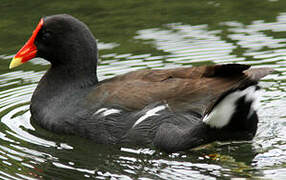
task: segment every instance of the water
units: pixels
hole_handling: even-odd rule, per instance
[[[286,91],[286,16],[286,1],[271,0],[235,1],[224,0],[184,1],[129,1],[125,0],[117,1],[38,1],[2,0],[0,6],[0,121],[0,179],[82,179],[86,178],[111,179],[212,179],[220,178],[227,179],[236,177],[286,179],[286,174]],[[254,140],[249,142],[213,143],[202,148],[182,153],[175,153],[168,155],[151,148],[129,147],[98,145],[78,137],[58,135],[47,131],[30,122],[29,102],[32,94],[39,80],[49,66],[43,59],[36,59],[11,71],[7,69],[11,58],[28,38],[41,16],[66,12],[86,22],[98,40],[100,52],[100,64],[98,68],[99,78],[104,79],[138,69],[151,68],[156,69],[224,63],[237,63],[250,64],[256,67],[272,67],[277,71],[262,80],[260,84],[262,86],[259,115],[260,119],[258,132]]]

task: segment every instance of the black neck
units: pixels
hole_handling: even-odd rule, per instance
[[[47,72],[43,78],[44,79],[45,78],[49,83],[50,84],[62,86],[70,86],[76,88],[86,88],[94,85],[98,83],[98,81],[96,69],[96,65],[92,66],[88,66],[88,65],[84,67],[71,64],[67,66],[66,65],[60,66],[62,65],[51,65],[51,67]]]
[[[78,65],[71,59],[68,61],[69,63],[64,65],[60,64],[52,64],[50,68],[42,78],[39,83],[33,95],[32,102],[40,101],[41,102],[48,102],[48,100],[57,97],[73,95],[79,90],[83,93],[83,89],[88,91],[89,87],[94,87],[98,82],[96,70],[96,61],[87,58],[82,61],[86,64]]]

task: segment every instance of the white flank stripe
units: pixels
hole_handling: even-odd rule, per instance
[[[117,113],[120,113],[120,110],[116,109],[109,109],[103,112],[103,116],[106,116]]]
[[[102,116],[106,116],[116,113],[120,113],[120,110],[116,109],[112,109],[102,108],[98,110],[92,115],[94,116],[100,114],[102,114]]]
[[[159,106],[158,106],[148,111],[141,117],[135,122],[132,128],[133,128],[137,125],[145,120],[149,117],[158,115],[160,114],[155,114],[158,112],[163,110],[167,108],[167,105],[161,105]]]
[[[95,115],[107,110],[107,108],[102,108],[98,110],[92,115]]]

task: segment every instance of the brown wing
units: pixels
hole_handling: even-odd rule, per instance
[[[194,111],[198,113],[203,114],[210,105],[224,92],[232,88],[238,87],[249,82],[255,82],[271,72],[271,69],[266,68],[254,69],[248,69],[249,65],[229,64],[227,65],[203,66],[198,67],[182,68],[163,70],[143,70],[131,72],[102,82],[95,90],[90,93],[88,97],[89,103],[97,103],[105,105],[117,105],[130,110],[138,110],[151,103],[161,101],[165,101],[173,111]]]

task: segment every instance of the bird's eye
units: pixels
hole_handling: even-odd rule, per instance
[[[42,28],[39,33],[39,38],[41,41],[41,42],[45,43],[49,43],[50,40],[52,35],[51,31],[47,29],[43,28]]]
[[[42,36],[42,40],[46,41],[50,39],[51,37],[51,33],[49,32],[43,32]]]

